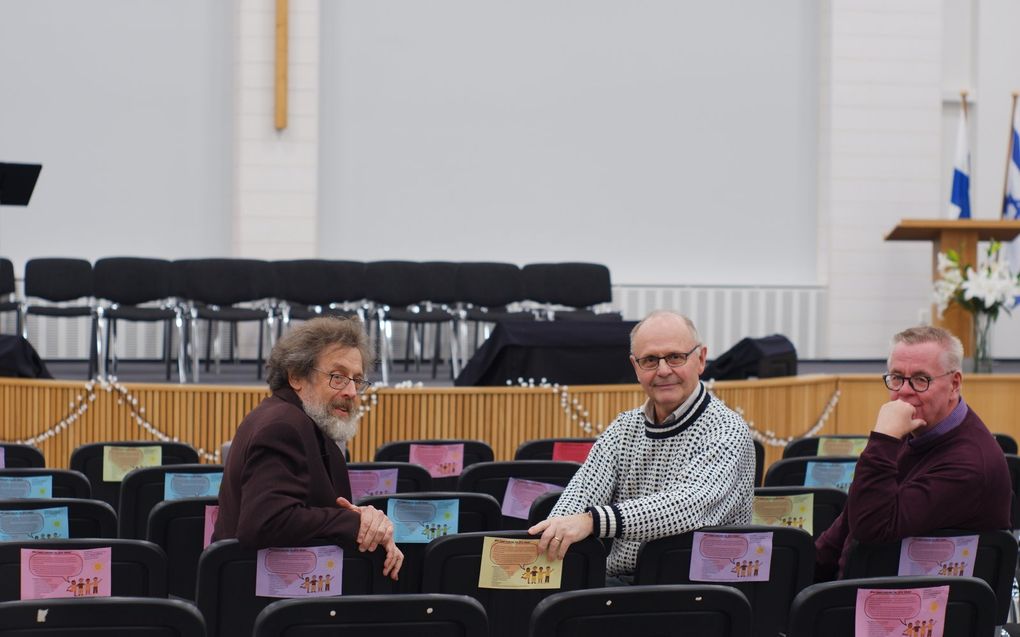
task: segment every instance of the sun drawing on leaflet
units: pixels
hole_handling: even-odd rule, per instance
[[[757,546],[755,550],[756,554],[761,555],[765,552],[764,547],[759,545],[760,546]]]
[[[332,559],[328,559],[330,560],[327,560],[326,565],[328,569],[333,569],[335,565],[335,563]]]
[[[93,565],[93,570],[99,572],[97,571],[102,571],[103,567],[102,563],[96,561]]]
[[[445,511],[443,515],[444,520],[448,520],[452,519],[452,513],[449,511]]]
[[[934,601],[931,603],[930,610],[933,614],[934,613],[939,609],[939,605],[937,601]]]
[[[60,528],[62,525],[60,520],[53,520],[52,522],[52,526],[55,528]]]
[[[966,549],[966,548],[962,550],[961,555],[964,557],[968,557],[969,555],[969,549]]]

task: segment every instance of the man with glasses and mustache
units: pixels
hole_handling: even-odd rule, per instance
[[[542,535],[538,547],[552,559],[562,559],[570,545],[587,537],[614,538],[607,562],[607,584],[631,584],[640,542],[684,533],[709,525],[746,524],[751,522],[755,468],[755,456],[749,428],[742,418],[709,394],[699,378],[706,364],[706,349],[690,319],[674,312],[659,310],[646,317],[631,331],[631,363],[648,398],[643,406],[621,414],[596,440],[587,458],[560,497],[549,518],[528,529],[532,535]]]
[[[353,506],[349,478],[341,447],[356,434],[361,394],[371,383],[365,380],[365,364],[374,360],[364,328],[357,319],[316,318],[294,328],[276,344],[267,362],[267,380],[273,394],[260,403],[240,424],[231,445],[219,494],[219,513],[212,539],[237,538],[245,548],[294,547],[316,538],[334,539],[346,550],[373,551],[381,547],[386,553],[383,573],[396,581],[404,556],[393,541],[393,525],[385,514],[371,506]]]
[[[1011,481],[1003,452],[982,421],[961,397],[963,347],[958,338],[942,328],[926,326],[910,328],[894,336],[884,381],[891,399],[880,408],[873,431],[856,465],[846,507],[829,529],[816,541],[816,579],[825,580],[842,573],[848,549],[854,539],[863,543],[886,543],[947,528],[981,531],[1010,528],[1012,495]]]

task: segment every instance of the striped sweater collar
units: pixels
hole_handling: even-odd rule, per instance
[[[645,404],[644,409],[646,437],[653,439],[661,439],[673,437],[687,429],[706,409],[711,399],[703,383],[699,382],[698,386],[691,396],[660,424],[654,424],[649,415],[654,413],[654,407],[649,399]]]

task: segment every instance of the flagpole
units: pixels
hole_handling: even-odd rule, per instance
[[[1013,133],[1013,122],[1015,115],[1019,93],[1015,91],[1012,94],[1012,106],[1010,112],[1007,150],[1003,191],[1002,198],[999,200],[1005,203],[1009,184],[1009,172],[1012,153]],[[1000,217],[1005,215],[1005,204],[1000,212]]]
[[[967,97],[968,93],[965,89],[960,92],[962,109],[965,119],[968,118],[968,112]],[[1014,94],[1014,100],[1016,99]]]

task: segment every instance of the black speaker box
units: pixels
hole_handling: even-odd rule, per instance
[[[738,380],[752,377],[763,378],[782,376],[793,376],[797,374],[797,357],[795,348],[791,341],[782,335],[777,334],[760,338],[745,338],[707,365],[701,377],[705,379],[726,380]]]

